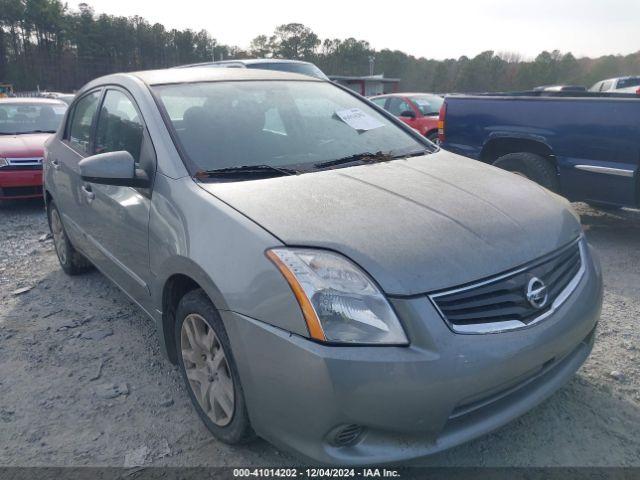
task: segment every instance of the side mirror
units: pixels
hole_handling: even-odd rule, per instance
[[[149,186],[149,181],[147,176],[143,170],[135,168],[135,160],[129,152],[125,151],[116,151],[93,155],[84,159],[79,162],[80,175],[84,181],[92,183],[119,186],[141,187],[143,188]]]
[[[416,115],[414,111],[410,110],[405,110],[399,115],[402,117],[406,118],[415,119],[416,117]]]

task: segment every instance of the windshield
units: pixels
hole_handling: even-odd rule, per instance
[[[20,103],[0,103],[0,134],[20,134],[34,132],[55,132],[63,118],[67,105],[61,103],[57,104],[29,103],[22,102]]]
[[[441,107],[444,101],[444,98],[434,95],[427,96],[421,96],[409,97],[417,106],[423,115],[427,116],[431,116],[438,115]]]
[[[319,68],[312,64],[302,63],[276,62],[269,63],[261,62],[259,63],[252,63],[246,64],[247,68],[258,69],[272,70],[288,72],[302,74],[325,80],[329,79]]]
[[[294,166],[300,170],[312,170],[319,164],[362,154],[382,152],[393,156],[407,154],[428,148],[398,126],[357,98],[329,83],[310,81],[240,81],[178,84],[153,87],[166,111],[189,163],[199,171],[205,171],[251,165],[278,167]]]

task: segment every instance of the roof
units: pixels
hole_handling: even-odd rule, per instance
[[[62,105],[66,105],[63,101],[56,99],[37,97],[6,97],[4,98],[0,98],[0,104],[41,104]]]
[[[400,82],[400,78],[387,78],[380,75],[366,76],[353,76],[333,75],[328,76],[331,80],[354,81],[366,81],[388,83],[393,83]]]
[[[199,66],[218,66],[218,65],[222,66],[230,64],[235,64],[239,63],[244,65],[284,63],[295,64],[307,64],[312,65],[312,63],[306,61],[286,59],[268,58],[260,58],[258,59],[233,59],[217,61],[197,63],[177,66],[172,68],[185,68]]]
[[[435,93],[417,92],[394,92],[394,93],[375,95],[370,98],[389,97],[405,97],[424,96],[438,97],[442,96]]]
[[[265,63],[290,63],[307,64],[311,63],[306,61],[287,59],[267,58],[260,58],[258,59],[234,59],[211,62],[215,64],[234,63],[254,64]]]
[[[177,83],[208,82],[213,81],[232,81],[255,80],[283,80],[306,81],[323,81],[319,79],[305,75],[272,70],[250,69],[210,68],[212,69],[201,68],[180,68],[176,69],[167,69],[143,71],[116,75],[133,75],[149,85],[155,85]]]
[[[639,75],[629,75],[617,77],[613,77],[598,81],[598,82],[595,83],[600,83],[602,82],[619,80],[626,79],[634,78],[638,78],[640,77],[640,73]]]

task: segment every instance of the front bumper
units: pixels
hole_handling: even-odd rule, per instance
[[[462,335],[451,332],[426,296],[391,300],[409,335],[411,345],[407,347],[337,347],[325,346],[232,312],[221,312],[238,366],[252,424],[257,433],[280,447],[293,451],[315,463],[349,465],[392,463],[419,458],[454,446],[494,430],[531,409],[567,382],[589,355],[602,303],[602,281],[599,268],[588,254],[586,273],[573,294],[554,314],[537,325],[517,331],[480,335]],[[331,443],[331,432],[341,425],[360,425],[364,430],[354,445],[339,447]]]
[[[36,169],[22,170],[0,169],[0,200],[31,198],[39,198],[43,196],[42,189],[43,182],[42,177],[42,169]]]

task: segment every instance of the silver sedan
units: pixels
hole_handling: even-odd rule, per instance
[[[247,69],[197,69],[193,68],[111,75],[91,82],[78,92],[58,133],[48,141],[44,165],[46,205],[61,267],[72,276],[95,266],[121,288],[154,321],[167,358],[179,367],[197,413],[216,438],[229,443],[245,442],[258,435],[315,463],[359,465],[408,460],[437,452],[486,433],[523,414],[562,386],[589,356],[603,296],[600,269],[582,235],[579,222],[566,201],[522,177],[443,151],[377,106],[350,91],[329,82],[295,74]]]

